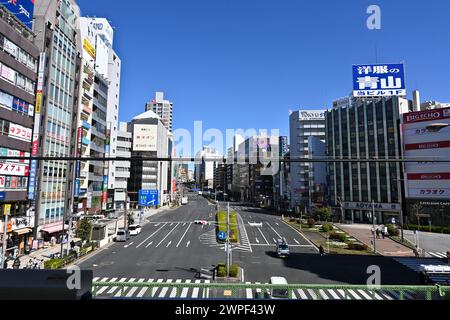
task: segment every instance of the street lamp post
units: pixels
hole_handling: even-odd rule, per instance
[[[373,228],[373,250],[376,255],[376,238],[375,233],[376,235],[375,222],[375,202],[373,199],[372,203],[373,213],[372,211]]]

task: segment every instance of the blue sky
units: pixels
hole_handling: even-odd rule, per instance
[[[142,0],[136,1],[78,0],[83,15],[109,18],[115,28],[115,47],[123,62],[120,120],[127,121],[144,110],[144,104],[153,98],[155,91],[162,90],[174,104],[174,127],[193,130],[193,121],[202,120],[204,128],[233,129],[238,128],[279,129],[282,134],[288,135],[288,111],[301,108],[316,109],[330,108],[332,100],[349,94],[352,88],[351,65],[361,63],[391,63],[404,61],[406,65],[408,91],[410,96],[413,89],[420,89],[423,100],[450,101],[450,42],[448,38],[450,31],[450,2],[446,0],[414,1],[407,0],[379,1],[349,0],[345,1],[255,0]],[[374,31],[366,29],[366,8],[372,4],[380,5],[382,12],[382,29]]]

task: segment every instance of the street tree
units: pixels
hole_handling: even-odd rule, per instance
[[[92,228],[93,228],[90,222],[86,219],[82,219],[78,224],[76,232],[77,237],[83,240],[84,241],[88,241],[88,243],[91,239],[92,232]]]

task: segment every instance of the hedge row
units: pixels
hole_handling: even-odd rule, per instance
[[[239,236],[238,227],[237,213],[235,211],[231,211],[230,214],[230,242],[233,243],[238,243]],[[223,232],[227,233],[227,212],[223,211],[219,211],[217,215],[218,225],[218,232]]]
[[[226,264],[222,263],[223,264],[219,264],[217,268],[217,276],[220,277],[226,277]],[[229,276],[232,277],[237,277],[238,275],[238,265],[234,264],[230,266],[230,271]]]
[[[408,225],[405,225],[404,228],[405,230],[418,231],[428,232],[446,234],[450,234],[450,228],[448,227],[430,226],[432,227],[428,226]]]

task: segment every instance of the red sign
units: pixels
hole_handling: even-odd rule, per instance
[[[409,151],[410,150],[422,150],[435,149],[450,148],[450,141],[439,141],[435,142],[427,142],[423,143],[407,144],[405,146],[405,150]]]
[[[450,180],[450,173],[422,173],[424,174],[419,173],[417,174],[408,174],[408,180]]]
[[[449,119],[450,117],[450,108],[442,108],[444,109],[439,109],[431,110],[416,112],[405,114],[403,116],[404,123],[408,124],[413,123],[424,122],[436,120]]]

